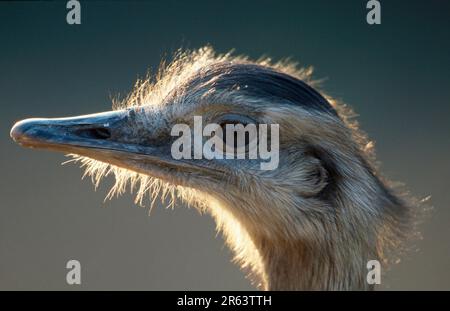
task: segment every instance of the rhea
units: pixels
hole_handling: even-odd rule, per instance
[[[10,135],[21,146],[52,150],[70,154],[80,161],[97,184],[104,175],[114,174],[117,181],[109,195],[125,192],[127,185],[136,190],[139,203],[148,192],[153,200],[159,195],[183,200],[211,214],[240,265],[259,288],[269,290],[365,290],[374,287],[367,282],[367,264],[371,259],[385,263],[386,254],[399,247],[410,220],[410,204],[391,187],[389,182],[381,177],[374,162],[373,145],[350,117],[351,110],[318,90],[309,69],[299,69],[286,62],[272,63],[268,60],[253,61],[245,57],[215,54],[210,47],[187,53],[180,53],[171,64],[162,67],[156,77],[138,81],[135,89],[124,101],[114,103],[112,111],[68,118],[28,119],[15,123]],[[175,124],[191,124],[194,116],[201,116],[205,123],[225,124],[279,124],[279,166],[273,170],[261,170],[259,159],[174,159],[170,152],[175,138],[169,134]]]

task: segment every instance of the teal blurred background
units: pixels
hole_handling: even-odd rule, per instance
[[[422,227],[424,239],[417,243],[417,251],[410,253],[382,279],[382,289],[450,289],[450,165],[450,76],[450,1],[382,1],[382,24],[374,26],[366,24],[366,1],[311,1],[163,1],[81,1],[82,25],[69,26],[66,22],[66,1],[40,1],[0,2],[0,140],[1,147],[0,260],[0,290],[141,289],[192,289],[253,289],[238,268],[230,262],[231,256],[220,236],[216,238],[214,222],[207,216],[200,216],[194,209],[178,208],[169,211],[157,206],[148,218],[148,210],[134,206],[131,194],[103,203],[112,181],[107,179],[95,193],[89,180],[79,180],[83,172],[74,165],[60,166],[66,159],[63,155],[24,149],[14,144],[9,137],[9,131],[14,122],[25,117],[51,117],[83,114],[111,109],[111,96],[129,93],[136,79],[144,76],[148,69],[156,70],[159,62],[179,48],[198,48],[209,43],[220,53],[232,49],[255,58],[265,55],[278,59],[290,57],[304,65],[314,65],[316,78],[326,78],[324,88],[330,95],[343,100],[357,110],[362,127],[376,143],[378,156],[385,174],[392,179],[404,182],[412,193],[420,198],[430,195],[433,211]],[[82,267],[82,286],[66,285],[66,262],[70,259],[80,260]]]

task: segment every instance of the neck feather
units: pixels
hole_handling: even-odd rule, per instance
[[[353,192],[344,192],[338,187],[333,188],[336,192],[334,203],[316,206],[317,210],[328,211],[315,218],[307,214],[296,216],[304,223],[277,223],[276,218],[269,218],[261,212],[259,219],[250,219],[245,211],[252,207],[244,207],[250,200],[238,202],[215,202],[212,213],[229,246],[236,255],[236,261],[246,270],[250,272],[250,276],[260,288],[268,290],[369,290],[373,287],[366,282],[368,260],[378,260],[383,263],[386,248],[397,247],[407,216],[407,207],[385,187],[377,178],[371,185],[352,183]],[[259,205],[259,210],[273,210],[277,204],[275,200]],[[302,206],[287,206],[284,201],[284,211],[300,211]],[[341,187],[350,187],[344,183]],[[285,219],[294,219],[291,215]],[[286,230],[293,230],[286,235]]]

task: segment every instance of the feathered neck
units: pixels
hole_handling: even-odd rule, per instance
[[[210,203],[210,210],[219,228],[224,234],[227,243],[236,255],[236,261],[247,271],[256,285],[265,290],[370,290],[374,287],[367,282],[368,265],[369,260],[378,260],[382,264],[387,263],[387,254],[390,250],[398,248],[402,239],[407,231],[410,218],[408,206],[400,199],[376,176],[369,170],[365,170],[366,176],[350,176],[341,180],[332,188],[333,194],[329,195],[331,202],[315,207],[319,214],[283,215],[279,220],[275,214],[270,217],[262,212],[248,216],[249,212],[256,209],[248,204],[259,204],[258,211],[272,211],[276,210],[297,211],[302,209],[302,200],[295,198],[281,202],[277,201],[280,196],[275,193],[264,202],[248,197],[244,200]]]

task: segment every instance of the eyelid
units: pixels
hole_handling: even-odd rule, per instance
[[[231,123],[250,124],[256,124],[258,123],[254,120],[246,116],[244,116],[237,114],[225,114],[218,118],[218,119],[215,123],[219,124],[224,123]]]

